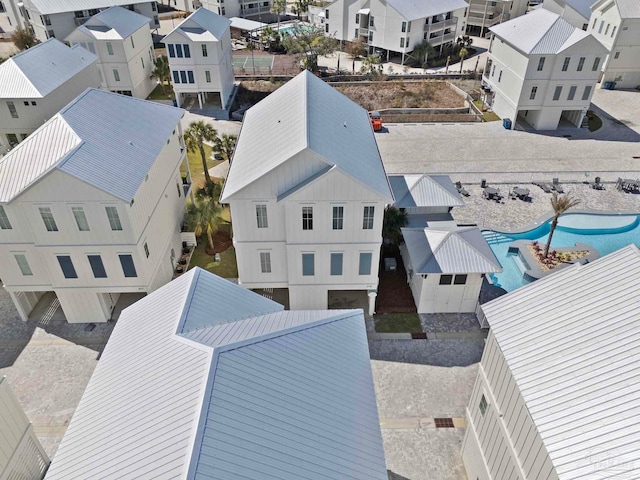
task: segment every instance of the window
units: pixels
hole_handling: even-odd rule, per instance
[[[358,14],[356,14],[355,19],[355,24],[358,25],[359,25],[360,19],[360,15]],[[356,37],[357,39],[357,35],[356,33]]]
[[[257,227],[258,228],[268,228],[267,206],[263,204],[259,204],[261,205],[256,205]]]
[[[357,28],[355,29],[354,38],[357,39],[359,38],[359,29]]]
[[[302,207],[302,226],[303,230],[313,230],[313,207]]]
[[[193,84],[194,82],[194,75],[193,71],[187,71],[188,81],[188,83]]]
[[[567,100],[571,101],[574,99],[577,88],[577,86],[571,86],[569,92],[567,99]]]
[[[580,57],[577,68],[577,71],[582,71],[585,61],[585,57]]]
[[[39,207],[40,214],[47,230],[48,231],[58,231],[58,229],[50,208],[48,207]]]
[[[151,2],[152,11],[157,11],[157,6],[155,2]]]
[[[271,273],[271,265],[270,252],[260,252],[260,256],[261,272],[264,273]]]
[[[21,272],[23,276],[31,276],[33,275],[32,271],[24,254],[15,254],[14,257],[15,258]]]
[[[150,254],[147,242],[145,242],[143,246],[146,258],[148,258]]]
[[[596,57],[595,59],[592,67],[592,71],[597,71],[597,70],[599,66],[600,61],[600,57]]]
[[[64,255],[58,255],[57,258],[62,271],[65,278],[70,279],[74,279],[78,278],[76,271],[74,267],[70,256]]]
[[[108,54],[109,55],[111,56],[114,55],[113,51],[113,47],[111,42],[106,42],[106,43]]]
[[[110,206],[105,207],[106,212],[110,225],[112,231],[122,231],[122,226],[120,221],[118,212],[117,207]]]
[[[169,57],[171,58],[175,58],[175,48],[173,44],[168,44],[168,49]]]
[[[620,55],[620,53],[618,50],[616,53],[615,51],[614,58],[614,59],[618,59]]]
[[[400,40],[400,48],[404,48],[405,44],[405,40],[406,39],[402,38]]]
[[[372,252],[361,252],[359,256],[359,275],[371,275]]]
[[[209,70],[205,70],[205,79],[207,83],[211,83],[211,75]]]
[[[172,71],[173,79],[175,84],[176,84],[180,83],[179,74],[179,72],[177,71]]]
[[[206,44],[202,44],[201,46],[202,54],[203,57],[207,57],[208,55],[207,46]]]
[[[115,81],[118,82],[120,81],[120,78],[119,73],[117,69],[113,69],[113,73]]]
[[[592,24],[592,29],[595,29],[597,21],[597,19],[594,19],[593,26]]]
[[[407,31],[407,22],[404,22],[403,20],[401,28],[401,32],[404,33]]]
[[[325,19],[328,20],[329,18],[329,11],[327,8],[325,11]]]
[[[451,285],[451,284],[453,280],[453,275],[441,275],[439,281],[439,285]]]
[[[501,79],[503,71],[502,70],[499,72],[498,83],[502,82],[501,81]]]
[[[530,96],[530,100],[534,100],[536,96],[537,92],[537,86],[533,86],[531,89]]]
[[[565,57],[564,60],[562,68],[562,71],[567,71],[570,63],[570,57]]]
[[[373,32],[371,31],[369,31],[369,35],[368,38],[369,42],[372,42],[373,40]]]
[[[602,31],[604,26],[604,20],[601,20],[601,21],[598,31],[599,34],[603,32]]]
[[[563,87],[561,86],[556,86],[553,97],[553,101],[558,101],[560,97],[562,90]]]
[[[590,96],[592,87],[590,86],[586,86],[583,93],[582,98],[582,100],[588,100]]]
[[[134,39],[133,41],[133,36],[131,36],[130,39],[132,48],[135,48]]]
[[[141,62],[143,70],[145,67],[144,63],[144,59],[145,58],[141,57]]]
[[[44,20],[44,24],[48,26],[51,26],[51,21],[49,15],[45,15],[43,16]]]
[[[491,76],[493,77],[495,74],[496,66],[494,63],[492,70]]]
[[[186,58],[190,58],[190,46],[187,44],[183,44],[184,57]]]
[[[343,230],[344,214],[344,206],[333,206],[332,211],[332,230]]]
[[[335,276],[341,276],[343,273],[343,253],[331,253],[330,258],[330,275]]]
[[[612,31],[611,37],[614,37],[615,33],[617,29],[617,25],[616,27],[615,25]]]
[[[100,255],[87,255],[94,277],[95,278],[107,278],[106,271]]]
[[[303,276],[314,276],[314,253],[302,253],[302,272]]]
[[[610,25],[608,22],[605,29],[604,35],[607,35],[610,27]]]
[[[72,207],[72,212],[79,230],[80,231],[88,231],[90,230],[86,216],[84,211],[82,207]]]
[[[467,275],[465,274],[458,274],[460,275],[455,275],[453,283],[455,285],[465,285],[467,280]]]
[[[484,393],[481,397],[479,405],[479,409],[483,417],[485,415],[488,405],[488,404],[484,395]]]
[[[325,33],[329,33],[329,25],[327,22],[325,25]]]
[[[122,254],[118,256],[123,270],[124,276],[128,278],[137,277],[137,274],[133,260],[132,255],[126,254]]]
[[[375,26],[374,22],[374,18],[375,17],[371,16],[369,18],[369,25],[370,27],[374,27]]]
[[[12,229],[12,226],[9,220],[5,210],[3,206],[0,205],[0,229],[4,230],[7,229]]]
[[[364,208],[363,219],[363,229],[367,230],[369,229],[373,229],[375,207],[373,206],[365,206]]]
[[[186,71],[180,71],[180,77],[181,83],[186,84],[187,82]]]
[[[15,105],[13,101],[7,101],[6,103],[12,118],[19,118]]]
[[[542,71],[544,67],[545,59],[545,57],[541,57],[538,64],[537,71]]]
[[[179,58],[183,58],[183,54],[182,45],[180,44],[176,44],[175,47],[176,52],[176,56]]]

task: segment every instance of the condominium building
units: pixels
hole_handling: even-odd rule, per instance
[[[466,21],[466,33],[473,35],[484,36],[488,34],[488,29],[493,26],[523,15],[527,12],[529,0],[469,0],[469,6],[467,10]]]
[[[235,17],[259,19],[264,15],[270,17],[271,0],[199,0],[199,4],[203,7],[211,11],[227,17],[228,18]]]

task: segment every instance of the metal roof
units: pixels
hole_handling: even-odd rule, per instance
[[[196,42],[205,42],[220,41],[231,25],[231,21],[225,17],[217,14],[203,7],[201,7],[182,21],[182,22],[164,37],[163,42],[165,42],[173,35],[178,34]]]
[[[99,57],[78,46],[70,48],[55,38],[51,38],[8,59],[0,65],[0,98],[40,98],[44,97],[82,71],[91,67]]]
[[[266,26],[266,23],[249,20],[245,18],[236,17],[232,17],[229,19],[231,22],[231,28],[235,28],[246,31],[249,31]]]
[[[402,234],[416,274],[454,274],[477,273],[493,273],[502,271],[499,263],[480,231],[477,227],[456,227],[446,228],[402,228]]]
[[[465,204],[448,175],[424,175],[390,175],[388,178],[395,200],[394,206],[399,208],[414,207],[445,207],[464,206]]]
[[[469,5],[465,0],[431,0],[427,1],[423,0],[388,0],[390,6],[408,20],[412,20],[424,18],[447,13],[459,9],[467,8]]]
[[[255,310],[265,310],[265,299],[240,287],[196,268],[123,311],[47,474],[46,479],[149,479],[153,478],[294,480],[303,479],[387,479],[363,314],[361,310],[283,311],[281,306],[270,301],[272,312],[249,318]],[[216,311],[198,308],[192,313],[194,302],[218,307],[243,320],[221,323],[214,317],[211,325],[180,335],[181,318],[195,313],[203,318]]]
[[[141,28],[146,27],[151,37],[151,33],[148,28],[149,22],[149,18],[145,16],[121,7],[116,6],[107,9],[95,15],[75,30],[99,40],[106,39],[123,39],[127,38]]]
[[[131,201],[163,148],[177,126],[183,114],[183,110],[152,102],[95,89],[88,89],[0,160],[0,201],[9,202],[53,168],[61,170],[127,203]]]
[[[614,0],[618,8],[621,18],[640,18],[640,2],[637,0]]]
[[[149,3],[151,0],[28,0],[37,10],[41,14],[53,14],[65,12],[70,12],[82,10],[105,9],[117,5],[129,5],[145,3]]]
[[[557,14],[544,9],[537,9],[524,15],[489,28],[496,36],[512,45],[512,46],[526,54],[556,54],[591,35],[573,26]]]
[[[349,176],[359,181],[391,202],[393,198],[377,146],[367,111],[309,72],[305,70],[246,112],[229,173],[225,183],[222,197],[223,201],[289,160],[295,155],[305,150],[311,150],[329,165],[334,165]]]
[[[550,457],[560,480],[615,478],[640,478],[640,373],[638,369],[640,350],[640,252],[634,244],[586,265],[569,267],[507,294],[482,306],[496,340],[521,393],[529,413]]]

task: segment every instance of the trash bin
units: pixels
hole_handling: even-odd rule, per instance
[[[177,107],[177,100],[175,99],[173,99],[173,106],[176,107]]]
[[[503,127],[510,130],[512,127],[512,120],[508,118],[504,118],[503,121]]]
[[[487,186],[487,184],[486,179],[481,179],[481,185],[480,183],[481,188],[486,188]]]

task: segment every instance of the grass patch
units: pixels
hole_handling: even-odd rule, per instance
[[[192,152],[188,150],[187,154],[188,162],[193,184],[196,188],[202,186],[204,183],[204,174],[201,156],[199,151]],[[216,160],[212,157],[212,147],[206,144],[204,144],[205,155],[207,159],[207,164],[208,170],[224,162]],[[181,167],[181,173],[184,173],[184,168]]]
[[[204,234],[198,240],[198,244],[195,249],[191,258],[189,269],[197,266],[217,275],[224,278],[238,278],[238,272],[235,250],[232,246],[220,254],[221,260],[218,262],[215,261],[215,256],[209,255],[205,252],[207,240]],[[224,207],[220,216],[221,219],[230,222],[230,208]]]
[[[375,330],[379,333],[410,333],[423,332],[419,317],[417,313],[390,313],[374,316]]]
[[[590,110],[587,114],[588,123],[588,127],[591,132],[593,132],[601,128],[603,124],[602,120],[594,113]]]
[[[494,113],[495,112],[485,110],[484,102],[481,100],[474,100],[473,102],[476,107],[481,111],[482,111],[483,117],[483,122],[487,122],[498,121],[500,120],[500,117]]]
[[[147,100],[174,100],[175,96],[173,89],[170,85],[164,85],[164,93],[161,86],[157,85],[156,87],[150,94],[147,98]]]

